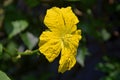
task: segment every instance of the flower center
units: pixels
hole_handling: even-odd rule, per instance
[[[62,40],[62,46],[65,45],[63,46],[68,46],[69,44],[67,43],[69,43],[71,39],[69,39],[73,36],[70,34],[66,34],[61,38]]]

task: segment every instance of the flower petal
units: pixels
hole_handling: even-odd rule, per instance
[[[39,39],[40,39],[39,47],[40,46],[44,44],[48,41],[52,39],[57,39],[58,37],[56,35],[57,33],[49,31],[50,30],[45,30],[47,31],[42,31],[44,32],[40,35]]]
[[[59,68],[58,71],[62,73],[63,73],[67,70],[69,70],[75,65],[76,61],[75,56],[76,58],[77,49],[79,44],[79,40],[82,38],[80,34],[81,34],[81,30],[77,30],[71,35],[66,35],[66,39],[65,37],[64,39],[62,47],[61,58],[59,62],[60,66],[59,64]]]
[[[59,39],[55,37],[53,33],[48,31],[44,32],[43,32],[40,37],[39,48],[40,52],[45,55],[45,57],[49,60],[47,61],[51,62],[59,55],[61,48],[61,44]]]
[[[74,54],[73,56],[70,49],[65,47],[65,48],[62,49],[61,59],[60,59],[59,63],[59,67],[58,72],[64,73],[66,70],[69,70],[75,65],[76,61]]]
[[[82,38],[81,34],[81,30],[76,30],[73,34],[72,32],[72,37],[68,38],[70,39],[68,43],[74,45],[76,48],[76,50],[79,44],[79,42]]]
[[[76,30],[74,33],[70,34],[66,34],[63,40],[61,41],[63,41],[62,45],[62,49],[65,47],[69,48],[71,51],[72,54],[73,52],[73,55],[76,55],[77,50],[79,43],[79,39],[80,41],[82,37],[81,34],[81,30]]]
[[[47,10],[47,11],[44,21],[45,25],[52,31],[57,31],[58,32],[62,31],[63,27],[64,27],[64,23],[62,18],[62,14],[61,13],[60,8],[54,7],[52,8]]]
[[[66,30],[69,32],[71,32],[71,30],[76,30],[78,28],[75,26],[79,21],[77,17],[73,12],[71,8],[72,7],[68,7],[66,8],[61,8],[62,16],[63,14],[64,23],[66,27]]]

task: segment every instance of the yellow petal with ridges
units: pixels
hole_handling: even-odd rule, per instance
[[[65,31],[66,30],[69,32],[71,32],[71,30],[76,30],[78,28],[75,26],[79,21],[77,17],[73,12],[71,8],[72,7],[68,7],[66,8],[61,8],[62,16],[64,20],[65,27]]]
[[[55,38],[54,34],[48,31],[44,32],[43,32],[40,37],[39,48],[40,52],[45,55],[45,57],[49,60],[47,61],[52,62],[59,54],[61,49],[61,45],[60,41],[56,36]]]
[[[66,48],[62,49],[62,52],[61,57],[59,63],[58,73],[59,72],[63,73],[68,70],[69,70],[75,65],[76,61],[74,54],[73,56],[70,49],[65,47]]]
[[[64,27],[64,23],[62,18],[62,14],[61,13],[60,8],[54,7],[52,8],[47,10],[47,11],[44,21],[45,25],[52,31],[56,31],[54,32],[58,31],[57,32],[63,31],[62,30]]]
[[[45,30],[47,31],[42,31],[44,32],[40,35],[39,40],[40,40],[39,45],[40,46],[44,44],[50,40],[53,39],[57,39],[59,37],[55,35],[57,34],[57,33],[49,31],[50,30]]]

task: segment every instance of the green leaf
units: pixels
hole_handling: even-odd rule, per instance
[[[18,45],[14,42],[13,41],[9,42],[9,43],[6,47],[7,54],[8,52],[9,54],[9,55],[13,56],[17,54],[16,52]]]
[[[13,21],[12,24],[12,29],[9,35],[9,38],[11,38],[19,33],[24,30],[28,27],[28,22],[24,20],[16,20],[18,21]]]
[[[92,10],[91,9],[87,9],[87,12],[86,10],[87,14],[91,15],[92,14]]]
[[[11,80],[4,72],[0,71],[0,80]]]
[[[0,56],[2,54],[3,48],[2,44],[0,44]]]
[[[23,40],[24,44],[30,49],[34,49],[32,48],[35,47],[38,41],[38,38],[33,35],[33,34],[29,32],[25,32],[27,33],[24,33],[20,35],[22,40]]]
[[[101,34],[104,41],[108,40],[111,36],[106,30],[107,29],[102,29]]]
[[[88,55],[89,55],[89,53],[86,47],[85,47],[78,49],[77,62],[83,67],[84,66],[85,56]]]

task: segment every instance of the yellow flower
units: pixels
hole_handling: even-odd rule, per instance
[[[59,55],[61,51],[61,57],[59,63],[59,67],[58,72],[61,72],[62,73],[66,71],[67,70],[69,70],[75,65],[76,61],[76,55],[79,42],[79,41],[81,38],[81,30],[77,30],[77,26],[76,25],[79,21],[78,19],[73,12],[72,13],[71,7],[62,8],[54,7],[52,8],[47,10],[47,11],[44,21],[45,24],[48,28],[48,30],[44,31],[41,35],[39,39],[40,39],[39,45],[39,49],[42,54],[47,58],[49,62],[52,62],[55,58],[59,56]]]

